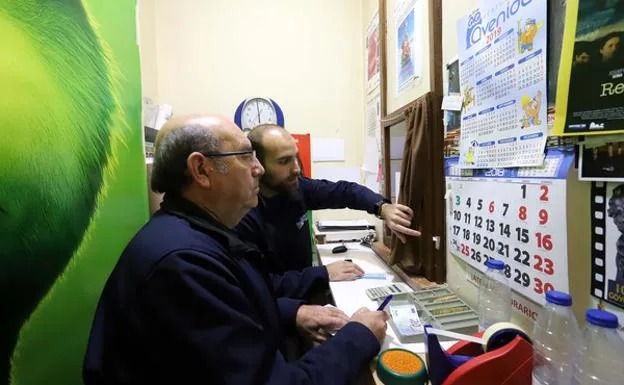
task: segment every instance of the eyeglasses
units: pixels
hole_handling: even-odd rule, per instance
[[[245,160],[251,162],[256,158],[256,150],[244,150],[242,151],[234,151],[215,153],[206,153],[200,152],[204,157],[208,158],[212,158],[234,156],[241,156]]]

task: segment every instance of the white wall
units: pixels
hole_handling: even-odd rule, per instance
[[[268,96],[277,101],[284,111],[286,128],[293,133],[311,133],[313,137],[335,137],[345,139],[345,162],[313,164],[312,171],[325,167],[361,167],[365,132],[364,109],[364,71],[362,5],[360,0],[317,0],[313,1],[295,0],[139,0],[145,96],[153,95],[158,102],[172,104],[175,114],[207,112],[233,117],[236,107],[244,98],[252,96]],[[346,215],[335,210],[330,214],[320,214],[325,218]],[[147,36],[151,27],[153,40]],[[153,68],[145,68],[153,63]]]
[[[155,27],[155,20],[154,16],[155,6],[154,0],[138,0],[137,3],[138,23],[137,23],[141,62],[141,69],[142,91],[143,97],[148,97],[154,100],[158,100],[157,85],[157,73]]]

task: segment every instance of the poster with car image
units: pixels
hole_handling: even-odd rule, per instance
[[[554,135],[585,135],[624,132],[624,53],[622,43],[624,36],[624,0],[570,0],[567,4],[564,39],[558,85]]]

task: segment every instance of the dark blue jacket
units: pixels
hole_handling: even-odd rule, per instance
[[[311,266],[311,256],[312,250],[307,212],[311,210],[349,208],[374,213],[375,204],[384,199],[384,197],[359,184],[344,181],[334,182],[304,178],[300,177],[297,193],[291,194],[283,194],[268,198],[260,196],[259,204],[246,215],[236,228],[237,232],[242,239],[258,246],[264,254],[266,267],[269,272],[280,274],[290,270],[296,270],[301,271]]]
[[[104,288],[93,323],[83,367],[83,378],[86,385],[101,384],[321,384],[347,384],[376,353],[380,347],[373,334],[361,324],[350,322],[330,340],[309,352],[299,361],[289,363],[284,360],[284,329],[293,328],[299,301],[285,299],[275,300],[268,277],[256,268],[262,255],[253,247],[240,241],[233,232],[216,222],[190,202],[165,200],[163,207],[135,236],[124,251]]]

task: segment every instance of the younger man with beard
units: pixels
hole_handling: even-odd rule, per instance
[[[283,127],[267,124],[254,128],[248,136],[265,171],[260,182],[259,204],[244,217],[236,229],[241,238],[258,246],[264,255],[265,267],[269,273],[280,274],[291,271],[279,279],[290,281],[275,286],[287,290],[278,294],[302,299],[309,294],[298,291],[297,282],[313,280],[322,281],[336,280],[331,271],[327,271],[325,267],[311,268],[311,245],[309,224],[307,220],[307,210],[348,208],[364,210],[385,220],[389,228],[405,243],[405,236],[420,236],[419,232],[410,228],[413,212],[409,207],[398,204],[392,204],[382,196],[359,184],[343,181],[336,183],[324,180],[309,179],[301,176],[301,169],[297,158],[298,150],[294,139]],[[349,278],[354,279],[363,273],[354,266],[352,273],[348,271],[349,262],[342,262],[341,279],[350,274]],[[290,273],[299,270],[299,277]]]

